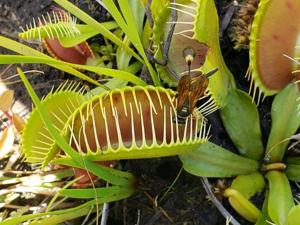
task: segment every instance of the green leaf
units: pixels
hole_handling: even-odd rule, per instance
[[[289,156],[291,157],[287,157],[285,160],[285,161],[287,164],[291,164],[300,165],[300,156],[296,157],[297,156]]]
[[[102,178],[103,174],[102,175],[102,171],[104,171],[113,175],[115,175],[121,177],[127,178],[130,180],[130,184],[134,183],[134,176],[130,173],[118,170],[92,162],[89,161],[89,169],[93,170],[92,173],[93,173],[97,176]],[[85,169],[88,167],[85,165],[80,165],[77,163],[71,158],[65,157],[66,158],[61,157],[63,158],[54,159],[53,162],[55,164],[60,165],[64,165],[72,167],[76,167],[78,168]],[[120,183],[118,185],[124,186],[124,184]]]
[[[296,205],[298,206],[294,206],[289,212],[286,224],[284,225],[300,225],[300,205]]]
[[[143,47],[139,31],[139,27],[138,25],[143,21],[137,21],[136,23],[137,18],[134,18],[132,12],[131,7],[129,4],[128,0],[118,0],[119,5],[124,18],[127,25],[123,26],[122,24],[119,24],[132,43],[138,51],[142,57],[146,65],[151,76],[152,80],[156,86],[160,86],[160,81],[158,78],[158,76],[153,68],[151,64],[148,60]],[[112,0],[103,0],[103,2],[107,5],[108,9],[111,4],[111,6],[113,5]],[[112,16],[114,17],[113,13]]]
[[[269,215],[272,220],[275,224],[282,225],[286,224],[287,217],[290,210],[294,205],[293,198],[289,182],[285,174],[281,172],[277,171],[271,171],[266,174],[266,178],[268,179],[269,183],[268,209]]]
[[[116,186],[112,186],[110,187],[95,188],[75,189],[63,189],[59,191],[60,194],[66,197],[72,198],[83,199],[90,199],[97,198],[104,199],[102,198],[108,199],[113,196],[118,196],[119,194],[124,195],[124,193],[127,193],[129,197],[134,192],[134,188],[130,187]]]
[[[271,162],[278,162],[282,160],[289,142],[289,138],[296,132],[300,125],[300,116],[298,116],[298,112],[297,107],[298,107],[297,100],[300,96],[300,93],[298,88],[298,84],[292,83],[284,88],[284,89],[277,94],[273,102],[271,114],[272,118],[272,125],[268,141],[267,146],[266,158]]]
[[[45,218],[40,220],[40,224],[46,225],[47,224],[51,225],[66,221],[72,219],[80,217],[87,214],[95,204],[100,203],[100,202],[96,200],[92,200],[90,201],[75,207],[66,209],[49,212],[38,213],[25,215],[13,218],[11,217],[1,222],[1,225],[17,225],[22,223],[22,222],[34,219]]]
[[[0,46],[2,47],[26,56],[44,57],[50,59],[54,59],[49,56],[29,47],[25,45],[0,35]],[[66,72],[78,77],[91,83],[104,88],[107,89],[106,87],[95,80],[73,68],[63,63],[57,65],[45,62],[48,65]],[[1,65],[1,61],[0,59],[0,63]],[[9,60],[8,63],[10,64]]]
[[[143,27],[143,23],[145,14],[144,9],[141,4],[139,0],[128,0],[130,1],[130,5],[132,9],[133,17],[136,18],[137,27],[139,36],[141,36],[141,34]],[[117,68],[122,70],[127,68],[132,56],[126,52],[125,52],[121,46],[119,46],[116,53]],[[129,38],[126,35],[123,40],[123,41],[126,45],[130,46],[131,43]]]
[[[266,192],[264,201],[261,213],[262,213],[261,215],[256,222],[255,225],[265,225],[269,224],[266,222],[271,220],[270,219],[268,215],[268,192]]]
[[[127,86],[128,82],[117,78],[112,78],[111,80],[106,83],[106,87],[107,87],[111,90],[118,88],[124,87]],[[98,95],[105,91],[107,91],[101,87],[96,87],[88,92],[84,95],[86,99],[91,99],[93,96]]]
[[[241,175],[237,176],[233,181],[231,185],[231,188],[236,190],[240,192],[246,199],[250,199],[252,197],[257,193],[262,192],[265,186],[265,182],[264,177],[258,172],[256,172],[251,174]]]
[[[197,40],[206,44],[209,48],[204,65],[202,67],[203,72],[206,73],[218,67],[218,71],[210,78],[209,87],[210,92],[214,100],[218,106],[222,107],[226,105],[228,90],[231,88],[235,87],[235,84],[233,76],[227,67],[224,61],[221,51],[219,40],[219,20],[214,0],[207,0],[203,1],[195,1],[200,5],[200,9],[195,17],[195,24],[194,35]]]
[[[116,44],[123,47],[125,51],[126,51],[136,58],[138,60],[142,63],[143,61],[139,55],[137,54],[130,48],[126,45],[115,35],[107,29],[100,23],[88,15],[88,14],[81,10],[70,2],[66,0],[54,0],[56,3],[71,13],[79,19],[96,30],[102,35],[110,40]],[[120,25],[117,20],[118,25]]]
[[[262,156],[264,152],[264,147],[261,140],[261,131],[260,127],[258,110],[249,95],[242,91],[237,89],[231,89],[228,94],[227,103],[225,107],[221,109],[221,116],[222,120],[227,132],[241,154],[247,157],[252,159],[259,160]]]
[[[256,172],[258,168],[258,162],[235,154],[229,151],[210,142],[208,142],[203,144],[199,145],[199,147],[192,151],[188,153],[179,155],[180,158],[183,164],[184,169],[188,172],[197,176],[212,177],[230,177],[242,174],[246,174]]]
[[[137,29],[140,39],[143,29],[144,19],[145,15],[145,11],[143,5],[142,5],[140,0],[128,0],[129,2],[130,8],[132,12],[132,15],[136,24]]]
[[[30,28],[23,32],[19,33],[19,37],[26,40],[38,39],[39,40],[49,37],[54,38],[59,38],[60,42],[65,47],[72,47],[83,42],[92,37],[100,33],[92,27],[88,25],[84,24],[75,24],[72,20],[72,22],[57,21],[53,23],[48,23],[41,26]],[[111,30],[116,28],[119,26],[113,21],[106,22],[101,23],[106,29]]]
[[[76,37],[71,36],[71,37],[66,36],[64,37],[59,38],[60,42],[61,43],[63,47],[71,47],[81,43],[94,36],[98,34],[99,33],[98,30],[94,29],[95,28],[88,25],[82,24],[77,24],[76,27],[80,32],[80,34],[77,34]],[[109,30],[115,29],[119,26],[118,25],[115,21],[107,21],[109,22],[105,22],[101,23],[105,28]]]
[[[40,63],[62,65],[68,65],[68,66],[86,70],[96,73],[100,75],[106,75],[112,77],[116,77],[133,83],[138,85],[145,86],[146,84],[145,82],[135,75],[125,71],[106,68],[103,68],[95,66],[89,66],[70,63],[65,62],[48,57],[31,56],[9,55],[0,55],[0,64],[7,64],[28,63]]]
[[[247,199],[238,191],[231,188],[227,188],[224,193],[224,196],[228,197],[230,204],[235,210],[237,212],[245,219],[251,222],[256,222],[259,217],[261,216],[261,212],[260,211],[252,202]]]
[[[287,164],[287,167],[285,171],[286,176],[287,174],[288,179],[296,182],[300,182],[300,157],[289,157],[285,160]]]
[[[155,19],[158,17],[158,16],[162,8],[169,2],[171,1],[169,0],[152,0],[151,3],[151,12],[154,20]]]

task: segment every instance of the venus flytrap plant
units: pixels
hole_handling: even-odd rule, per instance
[[[103,92],[86,100],[80,92],[76,94],[76,86],[72,84],[62,86],[57,92],[52,92],[40,103],[33,90],[21,70],[17,70],[37,107],[32,113],[24,130],[23,141],[25,155],[29,161],[46,165],[51,161],[56,164],[76,167],[87,170],[102,179],[106,180],[115,186],[105,188],[70,190],[63,190],[59,192],[62,196],[76,198],[96,198],[99,203],[107,202],[130,196],[133,191],[133,178],[130,174],[108,168],[93,162],[120,159],[143,158],[173,155],[191,150],[200,144],[207,141],[207,133],[205,121],[196,108],[184,123],[179,123],[176,108],[177,100],[175,92],[167,89],[148,86],[144,87],[138,86]],[[24,221],[29,216],[24,216],[15,221]],[[40,214],[29,218],[47,215],[53,214]],[[70,117],[67,115],[74,111]],[[65,153],[59,154],[59,150]],[[79,107],[74,110],[79,103]],[[32,137],[30,141],[27,137]]]
[[[294,157],[283,158],[286,151],[288,140],[283,140],[285,148],[276,149],[278,158],[270,161],[270,156],[276,147],[265,149],[262,143],[258,112],[255,105],[247,94],[241,91],[232,89],[229,93],[227,105],[222,109],[221,115],[223,123],[231,139],[236,146],[240,155],[230,152],[225,149],[211,143],[203,144],[197,149],[189,153],[180,155],[184,168],[189,172],[197,176],[212,177],[235,177],[230,186],[224,192],[224,196],[228,197],[230,203],[235,210],[247,220],[258,225],[264,224],[268,221],[278,224],[289,224],[288,220],[294,220],[293,214],[289,213],[299,208],[294,203],[289,181],[299,181],[298,158]],[[296,132],[300,119],[297,108],[291,106],[295,104],[300,95],[297,84],[290,84],[277,94],[272,105],[272,129],[268,141],[273,138],[273,135],[280,136],[280,141],[282,136],[286,136],[285,133],[291,134]],[[264,207],[262,212],[251,202],[250,198],[256,194],[261,192],[265,189],[269,190],[265,197],[266,207]],[[279,126],[280,130],[274,131]]]
[[[192,42],[182,41],[182,47],[186,48],[195,41],[200,41],[202,46],[207,46],[208,50],[206,60],[203,66],[203,75],[218,67],[218,72],[210,80],[208,89],[211,97],[206,106],[190,111],[188,117],[180,118],[182,111],[177,111],[178,97],[174,91],[160,87],[147,86],[145,82],[135,75],[135,71],[140,68],[140,63],[145,63],[151,75],[152,81],[157,86],[161,85],[156,72],[146,56],[140,36],[142,23],[144,15],[134,16],[135,10],[131,10],[128,1],[118,0],[120,12],[112,0],[103,0],[104,4],[126,36],[123,41],[107,29],[104,24],[99,23],[66,0],[56,2],[86,24],[82,25],[71,23],[82,33],[74,38],[68,30],[64,36],[60,34],[59,29],[66,26],[52,21],[40,27],[34,27],[23,32],[24,37],[49,37],[51,31],[55,38],[59,38],[62,46],[74,46],[84,41],[92,35],[99,33],[119,46],[117,57],[118,70],[78,64],[57,60],[45,55],[26,46],[0,36],[0,45],[22,55],[12,55],[0,56],[0,63],[45,63],[85,79],[99,86],[101,85],[76,69],[85,70],[117,78],[116,83],[123,79],[138,86],[120,88],[109,91],[104,87],[104,91],[99,89],[84,96],[71,86],[49,94],[43,101],[39,101],[23,73],[18,71],[36,106],[32,121],[28,123],[27,136],[36,136],[35,141],[23,141],[25,147],[25,153],[30,161],[43,165],[50,163],[85,169],[114,186],[99,189],[69,190],[64,190],[60,192],[63,196],[96,198],[89,203],[93,205],[127,197],[133,193],[133,178],[131,174],[112,169],[95,163],[101,161],[137,158],[145,158],[175,155],[189,151],[190,156],[184,163],[185,168],[192,170],[201,165],[197,161],[200,157],[202,163],[207,163],[205,170],[207,174],[217,174],[224,177],[253,173],[259,168],[259,164],[256,160],[262,152],[260,148],[251,153],[249,158],[235,155],[209,143],[202,148],[201,145],[208,141],[208,129],[202,113],[208,113],[226,105],[231,91],[235,92],[233,79],[220,54],[220,47],[218,41],[218,19],[215,6],[213,1],[185,1],[170,4],[166,7],[176,8],[184,22],[190,25],[188,29],[193,31],[193,35],[188,37]],[[129,67],[130,71],[124,71],[129,64],[131,57],[137,58],[139,64],[132,63]],[[176,38],[183,35],[186,30],[176,30]],[[158,20],[159,12],[153,11],[154,18]],[[102,197],[101,191],[107,191],[109,195]],[[138,53],[129,47],[131,42]],[[169,64],[175,64],[171,56]],[[247,147],[245,151],[247,156],[250,151]],[[213,157],[216,164],[210,164]],[[49,214],[41,214],[36,217],[41,217]],[[195,161],[198,165],[190,165]],[[185,16],[191,16],[188,21]],[[138,23],[133,18],[139,18]],[[176,41],[170,44],[176,46]],[[198,155],[200,148],[202,155]],[[93,29],[98,33],[93,33]],[[67,107],[63,108],[66,103]]]
[[[76,148],[80,156],[69,151],[64,154],[59,153],[57,146],[64,150],[57,142],[57,139],[52,137],[54,131],[43,125],[37,129],[36,124],[42,125],[43,118],[38,106],[33,115],[35,123],[28,122],[25,137],[34,135],[36,139],[33,143],[25,139],[24,144],[28,160],[45,165],[52,160],[53,163],[86,169],[104,180],[108,179],[112,184],[125,185],[117,196],[121,196],[121,193],[128,195],[132,192],[132,187],[122,180],[122,176],[131,177],[119,171],[114,171],[100,165],[93,164],[90,160],[103,161],[118,159],[154,157],[172,155],[191,150],[197,145],[207,140],[207,133],[205,121],[200,112],[196,109],[183,124],[179,123],[176,108],[176,95],[173,91],[161,88],[149,87],[138,87],[119,89],[109,92],[105,92],[95,96],[88,96],[86,102],[80,93],[76,94],[72,86],[65,89],[61,89],[57,92],[50,93],[41,103],[51,113],[47,123],[54,122],[56,131],[62,134],[71,145]],[[2,62],[45,62],[54,65],[72,66],[100,73],[100,71],[109,75],[113,75],[113,70],[69,63],[39,56],[5,56]],[[139,84],[145,85],[141,80],[127,73],[126,80]],[[67,115],[82,101],[85,101],[66,122]],[[81,196],[70,191],[60,192],[70,197]],[[63,109],[58,104],[53,108],[53,103],[61,102],[64,106],[67,98],[68,106]],[[123,63],[129,62],[130,56],[123,55]],[[61,126],[65,122],[67,132],[61,133]],[[129,137],[124,131],[131,126]],[[123,79],[121,70],[116,76]],[[164,122],[154,122],[158,119]],[[35,116],[38,112],[41,117]],[[87,132],[92,132],[89,136]],[[43,151],[38,151],[39,147]],[[104,202],[99,199],[99,203]],[[101,124],[105,125],[104,129]]]

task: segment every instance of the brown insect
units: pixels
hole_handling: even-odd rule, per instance
[[[184,123],[186,118],[190,115],[196,106],[198,101],[204,94],[207,88],[209,81],[208,77],[214,74],[218,69],[214,69],[206,74],[201,73],[193,76],[191,75],[190,66],[195,56],[194,50],[190,47],[183,50],[183,56],[188,66],[188,74],[181,77],[178,84],[177,91],[177,118],[179,123]]]

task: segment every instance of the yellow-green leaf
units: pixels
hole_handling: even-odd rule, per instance
[[[269,214],[269,215],[273,222],[278,225],[284,225],[286,222],[288,214],[291,209],[294,205],[293,198],[290,185],[288,180],[285,174],[281,172],[277,171],[269,171],[266,176],[269,182],[268,210]]]

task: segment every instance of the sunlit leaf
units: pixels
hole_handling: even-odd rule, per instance
[[[13,147],[15,135],[12,127],[8,127],[3,130],[3,131],[0,138],[0,159],[3,159],[7,154],[11,152]]]
[[[64,189],[58,192],[61,194],[61,195],[72,198],[84,199],[103,198],[107,198],[107,199],[112,196],[116,196],[119,194],[123,195],[126,191],[127,192],[129,197],[134,191],[134,188],[117,186],[113,186],[109,187],[95,188],[73,189]]]
[[[59,65],[63,66],[67,65],[76,68],[78,68],[94,72],[100,75],[106,75],[108,76],[115,77],[129,81],[138,85],[145,86],[146,84],[143,80],[133,74],[130,73],[125,71],[119,70],[100,67],[94,66],[89,66],[70,63],[65,62],[49,57],[31,56],[9,55],[0,55],[0,64],[6,64],[27,63],[42,63],[54,65]]]
[[[14,98],[14,91],[12,90],[7,90],[3,92],[1,96],[0,94],[0,110],[4,112],[5,112],[9,111],[12,105]]]
[[[101,203],[94,200],[87,202],[75,207],[66,209],[49,212],[37,213],[34,214],[20,215],[16,217],[11,217],[3,221],[2,221],[1,225],[14,225],[21,224],[21,221],[22,222],[34,219],[42,219],[37,221],[36,222],[35,224],[51,225],[56,224],[67,221],[68,220],[80,217],[87,214],[96,203]]]
[[[300,225],[300,205],[296,205],[298,206],[295,206],[289,211],[287,221],[285,225]]]
[[[14,125],[18,132],[21,132],[23,130],[25,123],[24,119],[17,114],[15,113],[13,113],[12,116],[12,120]]]

